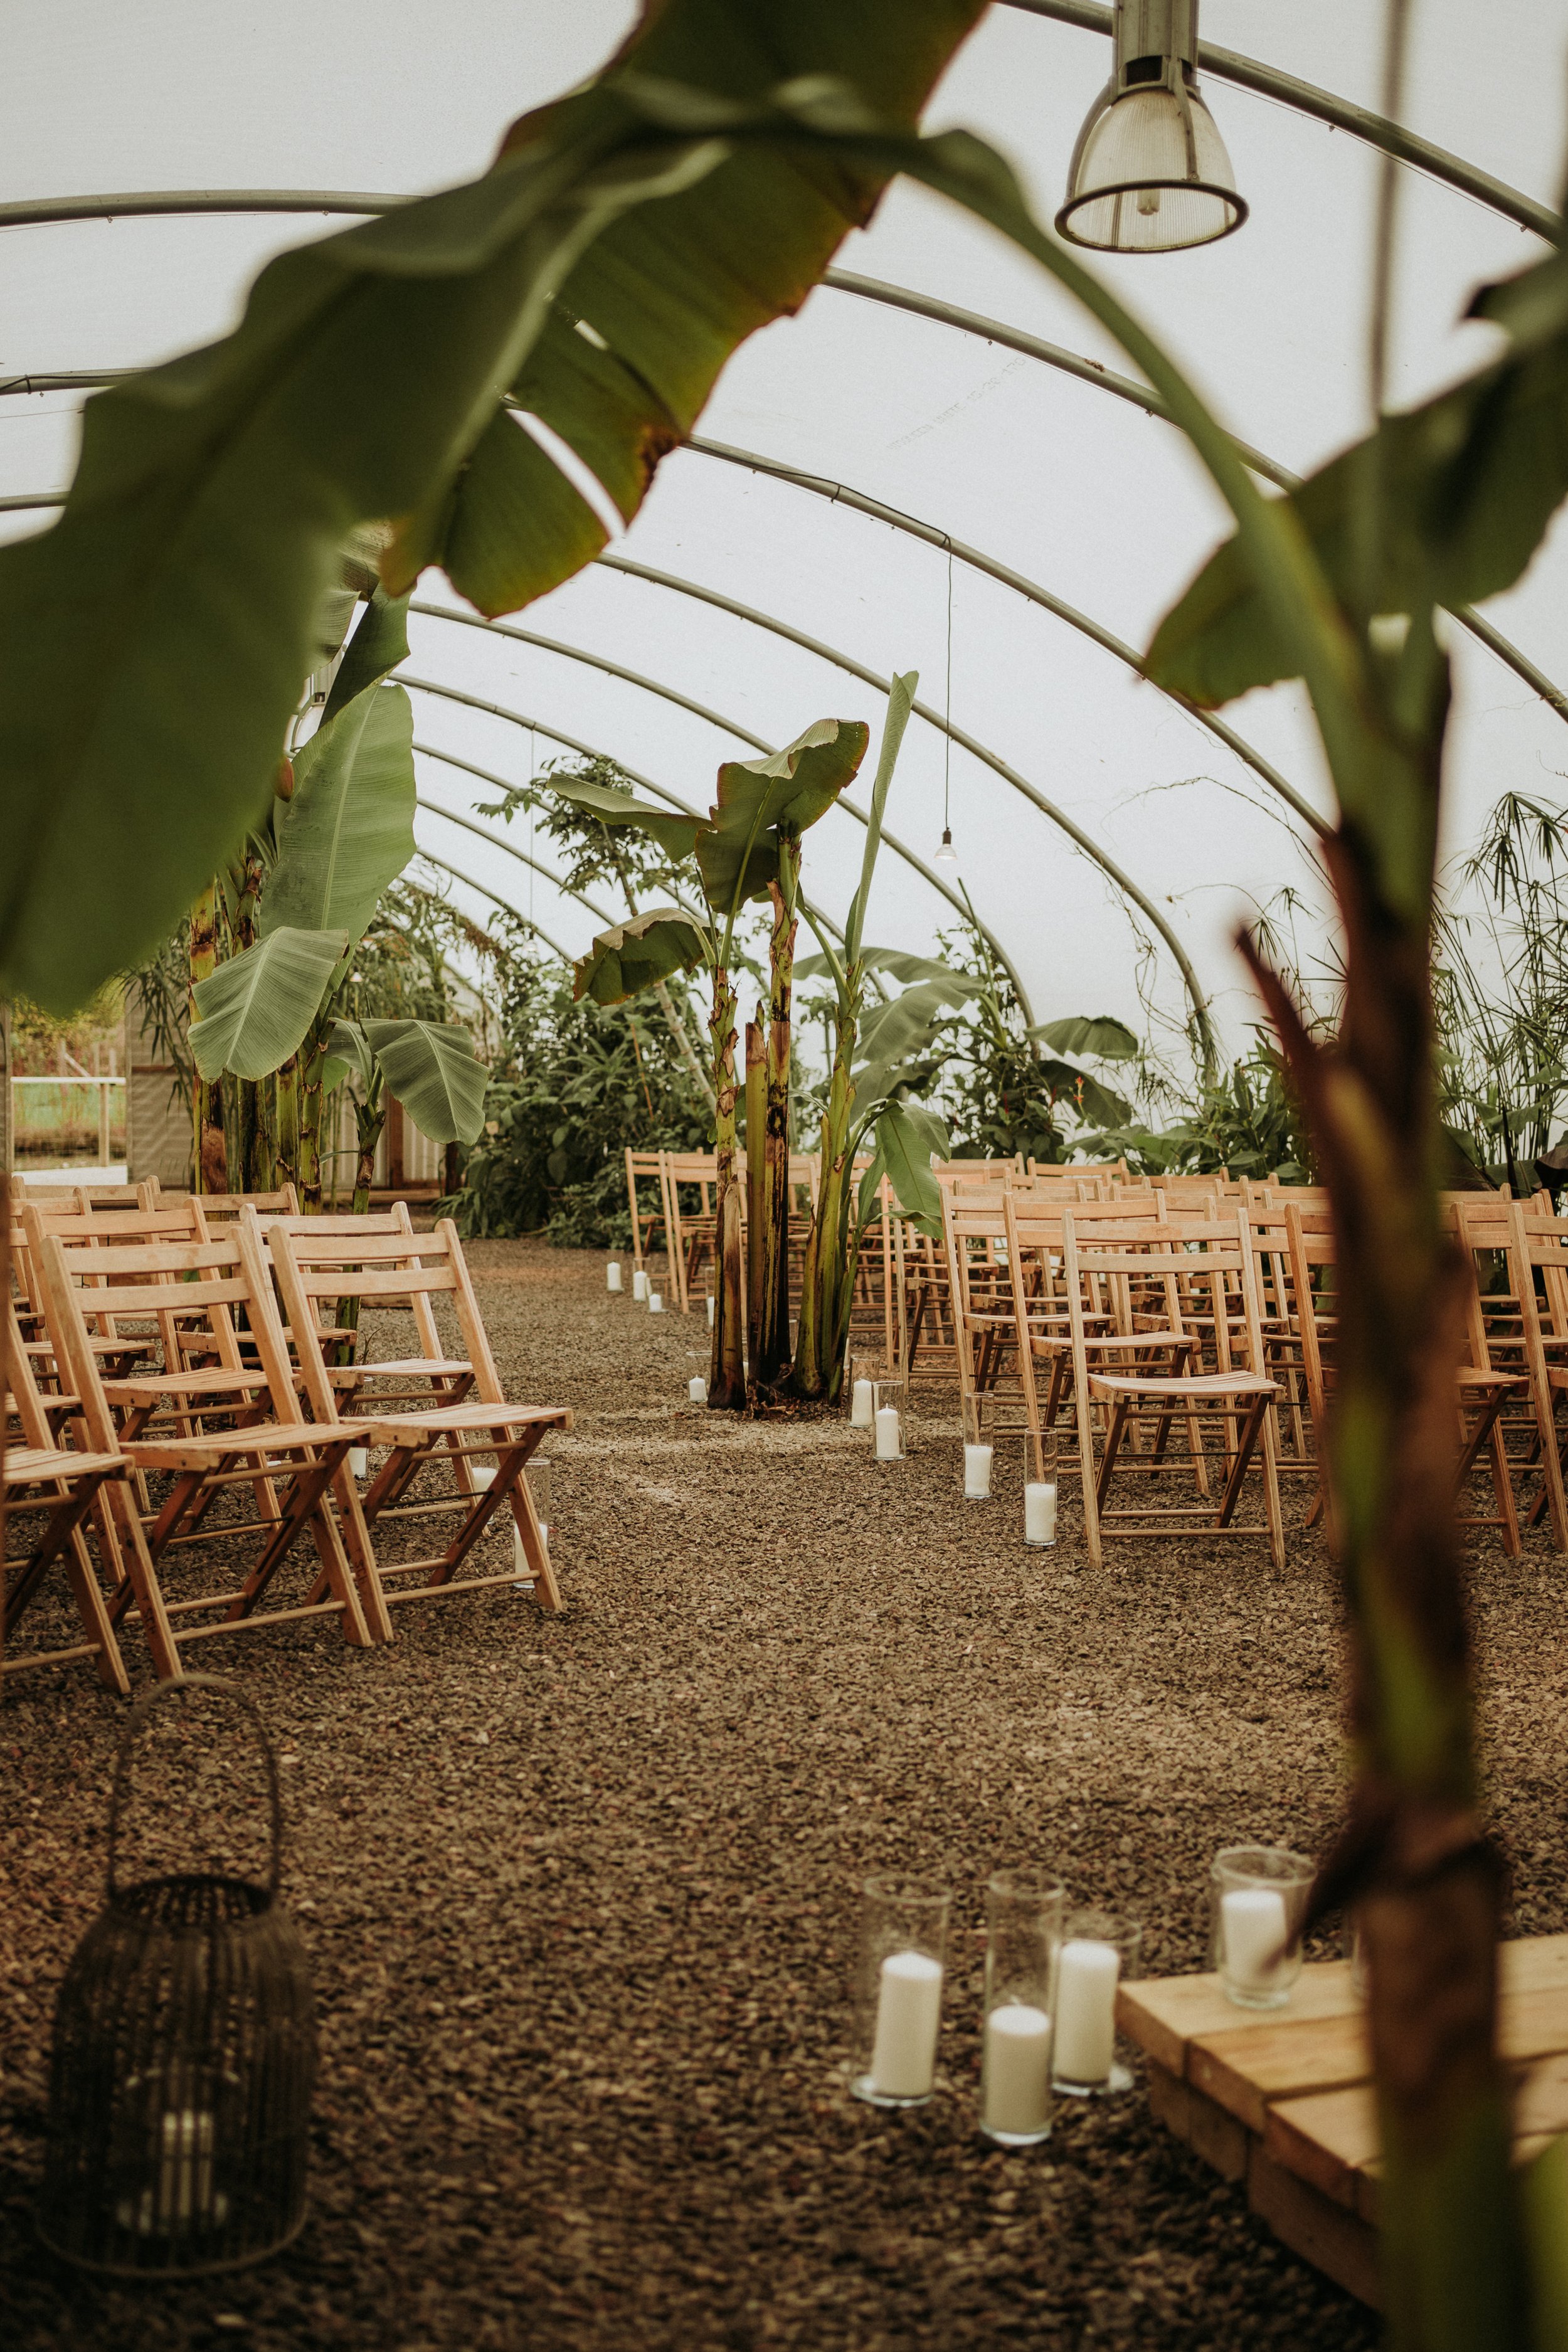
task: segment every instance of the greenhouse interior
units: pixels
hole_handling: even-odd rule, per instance
[[[366,2352],[877,2352],[1002,2346],[1568,2352],[1568,0],[66,0],[6,15],[0,129],[0,2340],[9,2352],[363,2347]]]

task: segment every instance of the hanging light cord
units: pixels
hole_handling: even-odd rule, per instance
[[[953,570],[953,551],[952,539],[944,535],[947,553],[946,627],[946,665],[943,749],[944,756],[944,790],[943,811],[944,841],[951,833],[950,803],[952,628]]]

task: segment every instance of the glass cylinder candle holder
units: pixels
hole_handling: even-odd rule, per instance
[[[868,1356],[853,1354],[849,1357],[843,1392],[850,1427],[872,1432],[874,1428],[874,1403],[873,1390],[877,1366],[876,1360]]]
[[[996,2145],[1013,2148],[1033,2145],[1047,2137],[1051,2128],[1052,1975],[1060,1937],[1065,1897],[1063,1886],[1047,1872],[1016,1870],[994,1874],[987,1886],[988,1939],[985,1967],[981,2114],[981,2132]]]
[[[548,1551],[551,1530],[554,1516],[552,1471],[550,1463],[537,1460],[528,1465],[523,1474]],[[524,1553],[521,1535],[513,1523],[512,1532],[516,1591],[531,1592],[533,1586],[533,1571]]]
[[[1117,2053],[1116,2004],[1120,1984],[1141,1974],[1142,1927],[1139,1923],[1096,1908],[1069,1912],[1063,1921],[1054,1973],[1052,2083],[1057,2091],[1077,2096],[1101,2096],[1130,2090],[1134,2077]]]
[[[1030,1548],[1051,1548],[1057,1540],[1058,1440],[1055,1429],[1043,1430],[1037,1441],[1026,1439],[1026,1453],[1034,1457],[1030,1465],[1038,1475],[1030,1477],[1025,1486],[1025,1541]]]
[[[942,1881],[888,1873],[865,1881],[857,2024],[857,2071],[851,2085],[856,2095],[874,2106],[893,2108],[922,2105],[932,2095],[945,1968],[945,1948],[951,1894]]]
[[[910,1450],[908,1408],[908,1381],[900,1376],[881,1376],[872,1381],[873,1426],[875,1434],[875,1458],[879,1461],[903,1459]]]
[[[611,1294],[620,1294],[623,1290],[622,1266],[618,1261],[608,1261],[606,1266],[606,1281],[607,1292]]]
[[[964,1483],[964,1499],[990,1499],[994,1461],[995,1422],[995,1399],[993,1391],[974,1391],[963,1399]]]
[[[707,1294],[705,1302],[707,1323],[710,1328],[713,1328],[715,1320],[715,1310],[716,1305],[714,1294],[710,1293]]]
[[[1244,2008],[1266,2010],[1284,2007],[1301,1969],[1300,1925],[1316,1867],[1310,1859],[1287,1849],[1252,1845],[1225,1848],[1216,1854],[1211,1869],[1211,1957],[1228,2000]]]
[[[664,1299],[661,1292],[650,1288],[647,1293],[647,1306],[650,1313],[662,1313],[664,1309]]]
[[[634,1269],[633,1285],[633,1294],[634,1301],[639,1303],[646,1302],[648,1297],[648,1278],[646,1269],[638,1267]]]

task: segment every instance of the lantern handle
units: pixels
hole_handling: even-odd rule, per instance
[[[153,1710],[173,1696],[195,1689],[207,1689],[237,1703],[248,1715],[258,1738],[267,1769],[270,1819],[270,1853],[267,1890],[269,1901],[276,1901],[279,1890],[282,1834],[282,1813],[278,1770],[272,1745],[260,1712],[247,1693],[230,1679],[194,1672],[156,1685],[134,1705],[119,1742],[110,1794],[107,1856],[107,1894],[111,1902],[121,1890],[115,1874],[121,1811],[130,1789],[132,1754],[137,1737]]]

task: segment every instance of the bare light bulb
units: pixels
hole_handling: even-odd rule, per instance
[[[950,828],[944,826],[941,845],[935,856],[935,863],[939,866],[956,868],[959,863],[957,854],[953,846]]]

